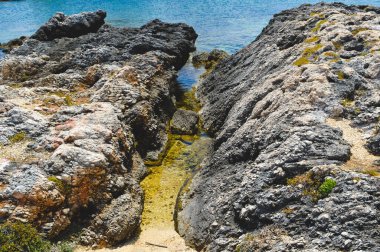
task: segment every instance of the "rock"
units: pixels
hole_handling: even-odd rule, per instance
[[[12,49],[17,48],[22,45],[24,41],[25,41],[27,37],[23,36],[19,37],[21,38],[14,39],[6,43],[2,44],[0,42],[0,50],[1,48],[4,52],[9,53]]]
[[[196,112],[179,109],[174,114],[170,125],[172,133],[177,134],[192,135],[197,133],[198,124],[199,118],[197,113]]]
[[[224,59],[230,56],[229,55],[228,53],[222,50],[217,49],[213,49],[210,53],[204,52],[194,55],[192,59],[192,63],[197,67],[203,66],[207,69],[212,69],[220,62]]]
[[[377,135],[372,137],[367,141],[367,145],[366,146],[369,151],[373,154],[376,155],[380,155],[380,136],[379,134]]]
[[[85,226],[80,241],[86,245],[111,246],[133,237],[136,233],[140,224],[143,205],[143,195],[139,183],[147,173],[143,158],[164,149],[167,139],[167,125],[175,111],[174,101],[177,70],[185,64],[191,52],[195,49],[194,44],[197,36],[194,29],[184,24],[169,24],[155,20],[140,28],[117,28],[103,24],[105,13],[85,13],[68,16],[57,14],[31,38],[27,39],[18,47],[13,49],[0,63],[0,219],[33,223],[39,231],[44,233],[48,238],[55,239],[70,228],[73,223]]]
[[[314,5],[305,5],[276,14],[257,39],[245,48],[223,61],[198,85],[197,96],[203,105],[201,112],[202,121],[209,134],[215,136],[214,151],[194,177],[187,191],[180,197],[181,205],[176,222],[178,231],[188,244],[200,251],[335,251],[343,250],[356,251],[380,251],[380,243],[375,234],[379,234],[379,179],[342,168],[355,150],[347,143],[341,129],[331,127],[325,120],[338,117],[350,120],[352,127],[359,127],[365,135],[373,135],[378,126],[379,101],[378,76],[380,54],[371,52],[379,49],[378,8],[321,3]],[[327,195],[322,196],[320,192],[328,188],[324,181],[337,182]]]
[[[62,13],[58,13],[53,16],[49,21],[38,29],[30,38],[42,41],[47,41],[52,40],[57,38],[68,37],[73,38],[93,32],[97,32],[100,27],[105,23],[104,20],[106,16],[106,12],[99,10],[96,12],[84,12],[79,14],[75,14],[70,16],[66,16]]]
[[[93,221],[90,227],[85,229],[82,233],[80,239],[84,245],[91,245],[100,241],[105,242],[108,244],[116,244],[126,240],[134,236],[136,231],[140,226],[143,201],[143,194],[142,190],[138,184],[133,184],[133,181],[130,180],[126,183],[131,184],[128,191],[112,201]],[[100,243],[99,246],[103,246]]]

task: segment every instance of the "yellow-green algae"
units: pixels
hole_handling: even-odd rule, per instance
[[[163,160],[161,165],[150,167],[150,173],[141,183],[145,195],[144,208],[142,216],[142,223],[141,228],[146,229],[150,227],[166,227],[174,225],[173,215],[176,202],[177,195],[185,181],[192,177],[192,173],[199,168],[200,164],[209,151],[212,139],[204,135],[197,138],[193,138],[193,141],[189,142],[179,139],[174,140]],[[192,139],[189,135],[186,138]]]
[[[195,94],[196,90],[196,88],[194,87],[188,91],[184,92],[180,94],[179,95],[177,103],[177,108],[189,110],[197,112],[200,111],[201,107],[201,106],[197,99]]]
[[[149,168],[149,174],[141,183],[144,193],[144,210],[142,216],[141,230],[145,230],[151,228],[170,227],[174,227],[174,221],[173,217],[178,194],[185,182],[189,180],[200,166],[201,163],[207,155],[211,145],[212,139],[205,135],[200,133],[197,135],[179,135],[171,134],[168,126],[168,141],[167,146],[160,156],[159,161],[144,161]],[[183,92],[177,99],[177,108],[195,111],[198,112],[201,107],[195,96],[196,89],[194,88],[186,92]],[[200,125],[198,131],[201,132]]]
[[[328,22],[328,21],[327,19],[323,19],[323,20],[318,21],[315,27],[310,31],[315,32],[316,32],[320,31],[321,27],[324,23]]]

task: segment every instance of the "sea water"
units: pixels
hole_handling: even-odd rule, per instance
[[[133,27],[138,27],[153,19],[157,18],[167,22],[184,22],[194,27],[199,36],[196,47],[200,51],[208,51],[214,48],[223,49],[230,53],[234,53],[255,39],[274,14],[286,9],[296,7],[302,4],[319,2],[319,0],[202,0],[90,0],[83,1],[79,0],[20,0],[18,1],[0,1],[0,43],[25,35],[31,35],[56,12],[63,12],[68,15],[84,11],[94,11],[103,8],[107,13],[107,22],[118,27],[128,26]],[[186,66],[180,73],[180,79],[185,85],[190,86],[195,82],[194,76],[200,75],[198,70]],[[347,4],[364,4],[380,6],[380,0],[339,0]]]

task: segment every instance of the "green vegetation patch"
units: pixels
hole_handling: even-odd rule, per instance
[[[344,107],[350,107],[354,105],[354,101],[352,99],[346,98],[341,101],[341,105]]]
[[[326,197],[331,193],[333,189],[336,185],[336,181],[330,178],[327,178],[321,185],[318,190],[319,194],[322,196],[320,197]]]
[[[46,241],[40,236],[35,228],[29,224],[17,223],[5,223],[0,225],[0,252],[35,252],[50,251],[51,246],[50,242]]]
[[[337,74],[339,80],[344,80],[345,79],[345,75],[342,71],[338,71]]]
[[[380,176],[380,172],[379,172],[375,169],[366,169],[368,170],[363,170],[362,173],[372,176]]]
[[[318,12],[311,12],[310,15],[311,17],[315,17],[324,18],[326,17],[325,14]]]
[[[323,19],[323,20],[318,21],[315,27],[310,31],[315,32],[316,32],[320,31],[321,27],[324,23],[328,22],[328,21],[327,19]]]
[[[350,32],[354,35],[354,36],[363,31],[366,31],[370,29],[368,28],[361,27],[356,29],[355,29]]]
[[[287,184],[290,186],[297,187],[301,185],[303,190],[303,195],[311,198],[315,202],[322,198],[326,197],[332,190],[336,186],[336,182],[332,179],[323,179],[324,175],[312,172],[307,172],[297,176],[293,178],[287,180]]]
[[[9,137],[8,138],[8,139],[10,142],[12,144],[24,141],[24,139],[25,141],[27,136],[26,133],[23,131],[21,131]]]
[[[318,59],[317,55],[314,55],[324,46],[321,44],[316,44],[315,46],[306,48],[303,52],[301,57],[296,60],[293,64],[294,65],[299,67],[303,65],[308,64],[311,62],[311,58],[312,60],[316,60]]]
[[[306,57],[300,57],[300,58],[296,60],[293,64],[294,65],[299,67],[303,65],[308,64],[310,63],[309,59]]]
[[[303,42],[309,43],[313,43],[318,41],[321,39],[317,36],[312,36],[314,37],[310,37],[304,40],[306,41]]]
[[[176,106],[178,109],[182,109],[189,110],[196,112],[200,111],[201,107],[201,105],[197,98],[196,97],[195,92],[196,94],[196,88],[194,87],[190,90],[185,92],[181,92],[178,96],[177,98],[177,102]]]
[[[49,178],[48,176],[48,180],[54,183],[55,183],[55,184],[60,192],[65,194],[66,195],[70,193],[71,192],[71,188],[70,185],[54,176],[50,176]]]

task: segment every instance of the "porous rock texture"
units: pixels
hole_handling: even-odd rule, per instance
[[[347,6],[343,4],[306,5],[277,14],[254,42],[220,64],[199,86],[197,94],[204,106],[201,112],[205,128],[215,137],[214,151],[204,166],[194,177],[190,187],[181,197],[181,207],[177,220],[179,232],[191,246],[208,251],[303,251],[380,251],[380,179],[342,168],[350,161],[351,147],[343,137],[341,129],[328,126],[326,118],[349,119],[352,127],[358,127],[367,138],[377,134],[380,100],[380,28],[380,9],[368,6]],[[336,185],[330,194],[321,194],[323,181],[335,181]]]
[[[147,174],[143,158],[155,158],[166,142],[166,126],[175,109],[176,72],[186,61],[194,47],[197,35],[192,28],[184,24],[169,24],[155,20],[140,28],[116,28],[102,24],[106,13],[99,11],[95,13],[84,13],[66,17],[59,13],[39,30],[33,38],[26,39],[21,46],[12,50],[0,63],[0,221],[19,221],[32,223],[51,238],[55,238],[70,227],[72,223],[82,225],[81,242],[87,245],[113,245],[133,236],[140,225],[143,202],[143,193],[138,182]],[[66,33],[73,27],[80,27],[79,33]],[[92,18],[100,20],[92,22]]]

